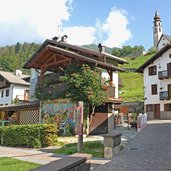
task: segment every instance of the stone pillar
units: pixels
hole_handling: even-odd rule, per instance
[[[39,71],[35,71],[37,70],[32,68],[31,71],[30,86],[30,96],[29,101],[35,101],[35,92],[38,80],[39,73],[37,72]]]
[[[107,158],[113,158],[115,154],[116,155],[120,150],[120,146],[119,146],[121,142],[121,135],[123,134],[119,133],[110,133],[112,134],[107,134],[103,135],[104,139],[104,147],[105,145],[104,152],[104,157]]]

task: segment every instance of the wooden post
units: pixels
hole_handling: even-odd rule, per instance
[[[74,119],[76,119],[75,132],[78,136],[78,152],[81,152],[83,149],[83,102],[78,102],[78,106],[77,104],[75,114],[76,118]]]

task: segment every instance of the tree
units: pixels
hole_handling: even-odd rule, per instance
[[[88,108],[89,105],[92,106],[92,112],[90,116],[90,121],[88,126],[88,128],[91,123],[92,119],[92,115],[94,114],[95,107],[100,105],[104,103],[106,99],[106,92],[102,86],[106,84],[106,80],[102,80],[102,78],[98,69],[96,68],[91,67],[85,64],[80,67],[80,65],[72,65],[69,67],[64,71],[65,75],[60,77],[60,80],[65,83],[68,83],[68,87],[69,86],[66,94],[66,98],[69,98],[72,102],[76,103],[80,101],[83,101],[85,105],[86,106],[83,107]]]
[[[156,48],[152,46],[152,47],[149,48],[147,52],[147,53],[152,54],[157,52]]]
[[[142,54],[143,54],[144,48],[143,46],[136,46],[132,47],[128,45],[129,46],[123,46],[123,47],[119,49],[120,48],[115,48],[112,50],[112,54],[119,57],[132,56],[136,57]]]

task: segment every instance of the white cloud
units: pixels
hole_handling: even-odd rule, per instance
[[[15,44],[17,42],[43,42],[47,38],[51,38],[56,35],[57,36],[61,33],[60,35],[64,34],[68,34],[68,42],[74,44],[78,45],[95,43],[97,44],[101,42],[103,44],[110,47],[119,47],[123,45],[126,41],[130,39],[131,35],[130,30],[126,27],[128,27],[128,21],[126,11],[113,8],[107,17],[105,21],[96,20],[94,26],[78,26],[59,28],[64,21],[68,21],[70,17],[72,8],[72,2],[75,0],[11,0],[0,0],[0,46],[5,45]]]
[[[4,44],[9,42],[10,44],[15,43],[15,40],[23,42],[24,41],[45,39],[46,38],[50,38],[57,34],[58,30],[58,25],[62,24],[63,20],[67,21],[69,19],[72,0],[14,0],[16,1],[8,0],[0,0],[0,36],[0,45]]]
[[[95,22],[95,26],[93,27],[77,26],[66,28],[64,28],[64,30],[63,34],[67,34],[68,36],[68,43],[70,43],[80,45],[86,44],[97,43],[95,44],[101,43],[106,46],[111,47],[120,47],[127,41],[131,38],[131,33],[129,29],[128,30],[128,25],[129,23],[127,17],[127,13],[123,10],[113,8],[110,12],[108,16],[105,21],[101,22],[98,18]]]
[[[106,20],[106,21],[102,23],[101,31],[104,35],[104,37],[106,33],[106,38],[104,38],[102,43],[107,46],[110,47],[121,47],[125,42],[131,38],[131,33],[129,29],[127,28],[128,24],[127,13],[123,10],[118,9],[114,8],[113,8],[109,14],[109,15]]]
[[[67,41],[72,44],[81,45],[90,44],[94,42],[96,38],[94,34],[95,34],[95,28],[93,27],[88,27],[78,26],[74,26],[76,27],[72,27],[64,28],[63,33],[64,35],[65,33],[68,37]]]

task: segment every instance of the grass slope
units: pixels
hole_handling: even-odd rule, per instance
[[[37,167],[41,165],[35,163],[23,161],[7,157],[3,157],[1,158],[0,159],[0,171],[28,171]]]
[[[139,73],[133,72],[122,72],[124,73],[119,73],[119,78],[121,79],[122,83],[122,87],[120,91],[120,96],[126,99],[129,99],[127,98],[132,97],[143,96],[144,92],[143,91],[143,75]],[[125,68],[133,68],[137,69],[138,68],[155,54],[148,54],[150,55],[140,56],[138,57],[133,60],[127,57],[123,59],[125,59],[130,63],[126,64],[125,64],[120,67]]]
[[[132,60],[131,59],[131,58],[127,57],[123,58],[128,61],[128,64],[125,64],[121,66],[124,68],[136,68],[137,69],[138,68],[149,59],[155,54],[147,54],[149,55],[144,55],[146,56],[142,55]]]

